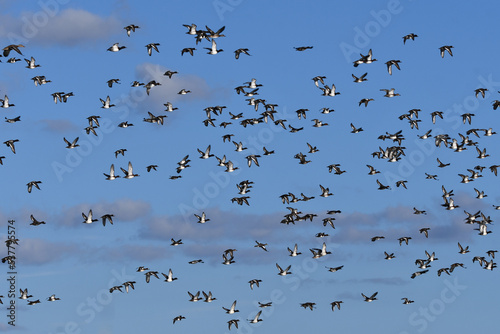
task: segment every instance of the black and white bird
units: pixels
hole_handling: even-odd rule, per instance
[[[130,38],[131,32],[135,32],[135,30],[140,28],[139,26],[132,24],[125,26],[124,29],[126,30],[127,36],[129,36]]]
[[[404,44],[405,44],[407,40],[412,40],[412,41],[417,37],[419,36],[413,33],[410,33],[410,34],[403,36],[403,40]]]
[[[145,46],[147,49],[148,55],[150,56],[152,55],[152,51],[155,50],[158,54],[159,52],[158,45],[159,47],[160,43],[150,43]]]
[[[27,183],[27,187],[28,193],[32,193],[31,192],[33,188],[34,187],[40,190],[39,184],[43,183],[41,182],[43,181],[31,181]]]
[[[290,265],[283,270],[278,264],[279,263],[276,263],[276,267],[277,267],[279,271],[278,275],[283,276],[285,276],[291,274],[293,273],[289,271],[291,267],[291,265]]]
[[[75,139],[71,142],[70,142],[65,138],[63,138],[63,139],[67,145],[66,148],[70,149],[75,148],[81,146],[78,144],[77,143],[79,139],[79,137],[75,137],[77,138]]]
[[[247,320],[251,323],[257,323],[261,321],[262,321],[264,320],[260,319],[260,316],[262,312],[262,310],[260,310],[255,316],[253,319],[249,319]]]
[[[378,299],[376,297],[378,293],[379,292],[376,292],[374,293],[369,297],[365,295],[362,293],[360,294],[364,297],[364,301],[367,302],[371,302]]]
[[[239,312],[239,310],[236,310],[236,305],[237,301],[235,300],[230,307],[230,308],[221,307],[226,311],[227,314],[233,314],[237,312]]]
[[[85,213],[81,213],[84,220],[83,223],[87,224],[91,224],[96,221],[98,221],[98,219],[93,219],[93,213],[90,209],[88,215],[85,215]]]
[[[452,51],[453,46],[449,45],[445,45],[439,48],[441,57],[444,58],[445,52],[446,51],[448,52],[450,56],[453,56]]]
[[[163,275],[165,279],[164,281],[167,282],[172,282],[178,279],[175,277],[173,277],[173,273],[171,269],[170,268],[168,274],[162,273],[162,275]]]
[[[200,217],[200,215],[194,214],[194,216],[199,220],[196,222],[202,224],[207,222],[211,220],[207,218],[206,217],[205,211],[204,213],[203,211]]]

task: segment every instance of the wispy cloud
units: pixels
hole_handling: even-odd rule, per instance
[[[171,79],[164,75],[168,68],[159,64],[147,63],[143,63],[136,66],[135,73],[137,80],[145,83],[154,80],[162,85],[153,87],[150,91],[150,95],[142,102],[141,107],[145,105],[149,109],[155,112],[162,111],[164,102],[191,102],[195,100],[208,100],[220,93],[215,89],[211,88],[204,78],[192,74],[182,73],[174,74]],[[190,93],[183,95],[177,94],[183,89],[190,91]]]
[[[389,207],[374,213],[351,212],[338,214],[335,221],[336,229],[330,231],[333,239],[320,239],[313,237],[319,228],[323,228],[320,215],[311,222],[299,222],[295,225],[286,226],[280,223],[284,213],[256,214],[238,214],[214,208],[204,210],[210,221],[204,224],[198,224],[195,216],[186,218],[180,215],[152,215],[150,204],[142,201],[122,199],[110,203],[82,203],[66,209],[52,217],[42,212],[34,212],[35,216],[57,226],[83,226],[82,212],[86,214],[91,208],[97,220],[102,214],[111,213],[115,215],[114,220],[119,222],[134,221],[139,222],[135,238],[136,244],[125,249],[121,247],[89,250],[93,254],[92,258],[104,261],[124,261],[131,259],[142,261],[165,258],[169,252],[170,239],[183,239],[185,246],[175,247],[175,251],[194,259],[202,258],[206,262],[213,264],[222,262],[221,253],[228,248],[238,248],[237,260],[252,264],[259,264],[262,258],[257,255],[264,251],[254,247],[255,240],[268,244],[268,251],[286,255],[286,247],[293,247],[293,243],[298,243],[300,251],[307,256],[309,248],[319,248],[324,240],[333,252],[336,245],[357,244],[371,245],[370,238],[376,235],[384,235],[387,241],[397,244],[397,238],[404,236],[413,236],[412,242],[424,242],[428,239],[418,231],[422,227],[430,227],[429,238],[442,241],[468,241],[474,233],[471,226],[463,223],[463,216],[443,210],[444,218],[436,219],[435,214],[423,215],[414,215],[412,207]],[[37,247],[42,249],[36,262],[48,261],[48,254],[66,245],[43,244],[31,242],[32,251]],[[335,253],[338,260],[344,259],[350,255]],[[67,253],[78,252],[77,248],[71,248]],[[286,245],[282,240],[289,240]]]
[[[135,261],[147,262],[170,257],[169,256],[168,248],[165,246],[143,245],[133,245],[127,244],[127,246],[107,247],[93,248],[88,251],[87,255],[91,254],[92,261],[96,261],[101,260],[105,262],[113,261],[129,263]]]
[[[349,283],[362,284],[366,283],[375,284],[380,284],[393,286],[396,285],[404,285],[408,284],[408,281],[406,281],[399,277],[380,277],[378,278],[356,279],[350,279],[342,281],[341,284]],[[337,283],[341,283],[338,281],[334,280],[331,280],[333,282],[334,281]]]
[[[143,201],[127,199],[120,199],[113,202],[84,203],[73,206],[64,210],[55,217],[51,218],[53,224],[67,226],[81,226],[82,220],[83,222],[82,213],[88,214],[89,210],[93,210],[93,218],[96,219],[105,214],[114,214],[113,220],[123,222],[134,221],[149,213],[151,208],[149,204]]]
[[[53,133],[65,133],[71,131],[77,131],[78,127],[72,122],[68,120],[56,119],[48,119],[44,120],[39,121],[44,125],[42,129],[43,130]]]
[[[0,15],[0,37],[7,39],[12,43],[19,43],[27,45],[31,44],[45,46],[52,46],[59,45],[72,46],[91,43],[97,40],[105,40],[122,30],[122,25],[118,19],[112,16],[106,17],[102,17],[82,9],[55,9],[49,13],[41,8],[36,12],[23,12],[17,17],[10,15]]]
[[[281,220],[280,214],[255,215],[249,214],[235,214],[231,212],[225,212],[218,209],[206,210],[206,214],[210,221],[204,224],[197,224],[197,219],[193,214],[192,223],[184,220],[183,216],[159,216],[153,217],[143,224],[142,228],[139,232],[140,237],[147,239],[154,239],[187,238],[193,241],[209,243],[213,240],[223,240],[226,242],[229,240],[251,240],[255,238],[265,237],[272,241],[279,241],[281,237],[273,233]]]
[[[413,207],[397,206],[399,207],[388,207],[378,212],[372,213],[366,213],[356,212],[339,215],[336,221],[336,226],[342,230],[343,238],[338,242],[343,243],[357,242],[362,243],[369,241],[371,237],[378,235],[384,236],[388,239],[395,239],[405,236],[411,236],[418,241],[419,229],[425,227],[431,228],[429,233],[430,237],[437,238],[443,241],[459,238],[462,240],[468,240],[471,234],[470,230],[463,223],[463,219],[454,212],[448,211],[441,208],[437,209],[442,211],[442,215],[435,212],[430,212],[426,215],[417,215],[413,214]]]
[[[58,261],[67,254],[78,253],[78,246],[64,243],[55,243],[40,239],[34,239],[26,238],[19,242],[19,245],[16,250],[16,258],[24,264],[34,265],[38,265],[56,261]]]

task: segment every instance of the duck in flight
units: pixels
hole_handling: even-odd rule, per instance
[[[293,273],[289,271],[291,267],[291,265],[290,265],[285,269],[284,270],[277,264],[279,263],[276,263],[276,267],[277,267],[279,271],[278,275],[283,276],[285,276],[291,274]]]
[[[134,174],[133,172],[133,168],[131,162],[129,162],[128,165],[128,169],[126,170],[122,168],[121,169],[124,174],[125,174],[124,178],[127,179],[129,179],[140,176],[138,175],[140,174]]]
[[[267,243],[261,243],[257,241],[254,242],[256,242],[256,246],[255,244],[254,247],[258,247],[262,249],[267,252],[268,250],[266,249]]]
[[[100,100],[102,104],[101,108],[106,109],[108,109],[115,106],[115,105],[110,103],[110,97],[108,96],[107,95],[106,100],[100,99]]]
[[[204,48],[210,51],[207,52],[207,54],[214,55],[223,51],[225,50],[221,49],[217,49],[217,45],[216,44],[215,39],[212,39],[212,44],[211,48]]]
[[[226,312],[228,314],[233,314],[237,312],[239,312],[239,310],[236,310],[236,305],[237,301],[235,300],[232,304],[230,308],[228,309],[229,308],[222,307]]]
[[[4,99],[0,99],[2,109],[3,108],[7,108],[15,106],[14,104],[10,104],[9,101],[9,99],[7,95],[6,96],[5,94]]]
[[[321,185],[319,185],[321,189],[322,194],[321,192],[320,196],[323,197],[328,197],[333,195],[334,194],[329,192],[329,188],[325,187],[324,187]]]
[[[11,51],[14,51],[21,55],[22,55],[22,53],[19,48],[21,47],[25,47],[24,45],[20,44],[14,45],[16,44],[12,44],[7,46],[2,49],[3,51],[3,55],[4,57],[8,57]]]
[[[186,319],[184,316],[180,315],[178,317],[177,315],[174,319],[173,317],[173,324],[175,324],[175,322],[180,321],[183,319]]]
[[[103,173],[106,178],[106,180],[115,180],[115,179],[120,177],[119,175],[115,175],[115,173],[114,164],[111,164],[110,168],[110,172],[109,174]]]
[[[395,258],[395,257],[394,253],[392,253],[388,254],[388,253],[384,251],[385,256],[385,260],[390,260],[394,258]]]
[[[251,287],[252,291],[255,284],[258,288],[259,287],[259,283],[260,283],[263,281],[259,279],[253,279],[248,282],[250,285],[250,289]]]
[[[31,182],[27,183],[27,187],[28,193],[31,193],[33,187],[34,187],[40,190],[39,184],[43,183],[40,181],[29,181]]]
[[[333,312],[336,306],[339,311],[341,306],[340,304],[344,302],[342,301],[335,301],[330,303],[331,305],[332,310]]]
[[[107,225],[106,224],[106,220],[107,221],[112,225],[113,225],[113,221],[112,217],[115,215],[112,214],[105,214],[101,216],[103,226]]]
[[[225,29],[225,26],[222,27],[215,32],[207,26],[204,27],[208,30],[207,31],[206,37],[208,38],[212,38],[212,39],[221,37],[225,37],[225,35],[221,34]]]
[[[312,311],[315,307],[316,303],[311,302],[307,302],[305,303],[301,303],[300,306],[305,308],[304,309],[310,308],[309,309]]]
[[[35,63],[35,59],[36,58],[32,57],[29,59],[24,59],[27,63],[27,64],[26,68],[33,69],[38,68],[36,67],[41,67],[41,65]]]
[[[77,138],[75,139],[70,143],[67,139],[63,137],[63,139],[67,145],[66,148],[70,149],[75,148],[80,146],[77,142],[79,139],[79,137],[75,137]]]
[[[14,139],[12,140],[8,140],[4,142],[3,142],[6,146],[10,148],[13,153],[16,154],[15,144],[13,144],[20,141],[18,139]]]
[[[419,233],[422,233],[420,234],[424,233],[425,237],[428,238],[428,230],[429,232],[430,228],[421,228],[420,230],[419,228]]]
[[[125,46],[119,46],[119,43],[114,43],[112,46],[107,49],[107,51],[116,52],[117,52],[127,47]]]
[[[204,302],[211,302],[217,299],[212,296],[212,292],[210,291],[209,290],[208,294],[203,291],[202,292],[202,293],[205,299],[204,298]]]
[[[310,49],[314,48],[312,47],[314,46],[301,46],[299,47],[295,47],[293,48],[297,51],[304,51]]]
[[[358,67],[361,64],[369,64],[375,62],[373,61],[377,61],[377,59],[374,59],[372,53],[372,49],[370,49],[367,55],[360,54],[361,58],[353,62],[354,66],[354,67]]]
[[[20,295],[19,299],[23,299],[25,300],[34,296],[28,294],[28,288],[25,289],[20,289]]]
[[[185,24],[182,25],[187,28],[188,28],[188,31],[185,33],[191,35],[196,35],[197,33],[197,29],[196,31],[197,25],[193,23],[194,24],[189,25]]]
[[[293,250],[292,250],[289,248],[287,248],[290,254],[289,255],[289,256],[294,257],[299,255],[303,253],[298,252],[298,248],[297,244],[295,244]]]
[[[130,37],[131,33],[131,32],[135,32],[135,30],[140,28],[139,26],[132,24],[129,25],[123,28],[127,31],[126,32],[128,37]]]
[[[407,40],[412,40],[412,41],[417,37],[419,36],[413,33],[410,33],[410,34],[403,36],[403,40],[404,44],[405,44]]]
[[[201,216],[196,214],[193,215],[199,220],[196,222],[202,224],[207,222],[211,220],[209,219],[207,219],[206,216],[205,212],[202,212]]]
[[[448,52],[450,56],[453,56],[452,51],[453,46],[449,45],[444,45],[446,46],[443,46],[439,48],[441,57],[444,58],[445,52],[446,51]]]
[[[241,320],[237,319],[232,319],[227,322],[228,324],[228,329],[231,330],[231,327],[234,325],[238,330],[238,322]]]
[[[195,48],[190,47],[192,48],[183,48],[181,51],[181,55],[182,57],[184,53],[188,53],[192,56],[194,55],[194,51],[197,49]]]
[[[362,293],[360,294],[364,297],[364,301],[367,302],[371,302],[375,300],[377,300],[376,295],[379,293],[377,292],[373,293],[370,297],[368,297]]]
[[[351,122],[350,125],[352,129],[351,133],[358,133],[362,131],[364,131],[362,127],[356,128]]]
[[[356,77],[353,73],[352,76],[353,78],[355,83],[360,83],[368,80],[366,78],[367,72],[365,73],[359,77]]]
[[[214,156],[215,155],[211,154],[210,155],[211,145],[208,145],[207,149],[204,152],[199,149],[196,150],[202,155],[198,158],[203,159],[207,159]]]
[[[39,221],[32,215],[30,215],[30,218],[32,222],[30,225],[37,226],[42,224],[46,224],[45,221]]]
[[[56,301],[61,299],[57,297],[56,298],[55,294],[52,294],[51,296],[47,298],[47,301]]]
[[[385,63],[387,65],[387,69],[390,75],[392,75],[392,68],[393,64],[399,71],[400,69],[400,65],[398,64],[402,61],[398,60],[390,60]]]
[[[251,56],[249,53],[249,49],[245,48],[242,48],[238,49],[234,51],[235,55],[235,59],[239,59],[240,54],[242,54],[242,53],[246,55]]]
[[[390,97],[388,98],[392,97],[399,96],[401,95],[399,93],[395,93],[395,88],[390,88],[392,89],[380,89],[380,91],[384,91],[387,93],[383,96],[386,97]]]
[[[88,224],[90,224],[96,221],[98,221],[98,219],[93,219],[93,215],[92,210],[89,210],[89,211],[88,215],[85,215],[82,211],[82,216],[84,220],[83,223]]]
[[[251,323],[257,323],[261,321],[263,321],[263,320],[259,318],[262,312],[262,310],[260,310],[255,316],[253,319],[249,319],[247,320]]]
[[[173,278],[173,273],[171,269],[169,269],[168,275],[163,273],[162,274],[165,278],[164,282],[172,282],[178,278],[174,277]]]
[[[148,55],[150,56],[152,55],[152,51],[154,50],[159,53],[158,45],[159,47],[160,43],[159,43],[150,43],[145,46],[147,49]]]

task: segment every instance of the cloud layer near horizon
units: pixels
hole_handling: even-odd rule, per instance
[[[86,254],[93,254],[92,258],[104,261],[122,261],[128,259],[134,259],[142,261],[158,259],[167,257],[171,238],[182,239],[186,245],[174,250],[192,258],[203,256],[204,260],[214,263],[220,262],[222,250],[243,244],[238,255],[250,260],[255,240],[267,243],[270,251],[279,249],[286,256],[286,246],[293,247],[293,243],[285,246],[281,240],[294,240],[299,246],[299,250],[308,256],[307,248],[321,247],[323,240],[332,250],[341,246],[371,244],[370,238],[376,235],[383,235],[387,238],[380,242],[398,245],[397,239],[402,236],[413,236],[412,243],[426,241],[425,237],[417,231],[423,227],[430,227],[429,238],[438,239],[443,242],[470,241],[474,226],[464,224],[462,215],[457,213],[439,219],[434,214],[424,215],[415,215],[410,207],[387,207],[373,214],[359,212],[341,213],[336,217],[334,230],[329,226],[323,228],[321,213],[311,222],[298,222],[294,225],[279,224],[284,213],[261,214],[237,214],[213,208],[204,210],[210,221],[204,224],[198,224],[195,216],[153,214],[149,204],[140,200],[123,199],[108,203],[83,203],[64,209],[60,213],[50,214],[41,211],[33,212],[26,211],[25,215],[33,214],[38,220],[45,220],[48,224],[29,229],[77,226],[81,228],[88,228],[87,224],[82,224],[83,219],[81,213],[87,214],[90,207],[98,220],[102,214],[109,213],[114,214],[115,224],[98,228],[119,229],[122,222],[134,222],[138,224],[129,226],[137,232],[130,238],[135,242],[125,252],[121,246],[105,247],[106,252],[85,238],[80,239],[74,244],[47,241],[35,238],[23,240],[20,254],[37,254],[30,257],[29,264],[39,264],[60,260],[61,254],[78,259],[81,249],[86,249]],[[331,236],[325,239],[313,237],[317,231],[325,231]],[[117,241],[123,241],[118,234]],[[101,225],[100,221],[93,223]]]

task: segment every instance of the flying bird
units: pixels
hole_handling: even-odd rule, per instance
[[[129,25],[123,28],[126,30],[127,36],[129,36],[130,38],[131,32],[135,32],[136,29],[140,28],[139,26],[132,24]]]
[[[362,293],[360,294],[364,297],[364,301],[367,302],[371,302],[375,300],[377,300],[376,295],[379,293],[377,292],[373,293],[370,297],[368,297]]]
[[[119,46],[119,43],[114,43],[112,46],[107,49],[107,51],[116,52],[117,52],[127,47],[125,46]]]
[[[152,55],[152,51],[154,50],[159,53],[158,45],[159,47],[160,43],[159,43],[150,43],[145,46],[147,49],[148,55],[150,56]]]
[[[448,52],[450,56],[453,56],[452,51],[453,46],[447,45],[445,45],[439,48],[441,57],[444,58],[445,52],[446,51]]]

